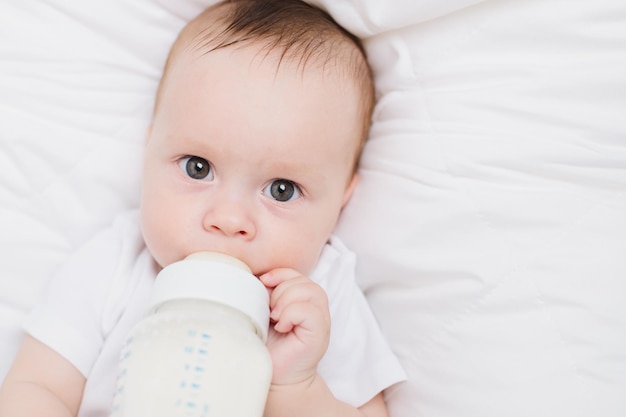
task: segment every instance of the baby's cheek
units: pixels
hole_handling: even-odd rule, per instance
[[[163,229],[158,224],[153,221],[154,220],[153,216],[142,216],[142,232],[145,244],[148,250],[157,263],[163,268],[173,262],[173,253],[169,248],[169,244],[167,236]]]

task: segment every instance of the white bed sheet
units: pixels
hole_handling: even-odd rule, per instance
[[[379,100],[361,171],[362,181],[341,219],[338,232],[360,256],[359,277],[383,329],[411,378],[388,391],[387,397],[392,417],[588,416],[619,417],[626,415],[626,88],[626,4],[620,0],[521,1],[314,0],[364,39],[376,76]],[[51,273],[75,247],[123,209],[137,204],[142,145],[157,82],[169,45],[182,25],[214,0],[113,0],[98,2],[45,1],[0,2],[0,365],[1,379],[20,341],[19,322],[37,298]]]

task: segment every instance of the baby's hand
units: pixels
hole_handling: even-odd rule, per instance
[[[272,385],[287,385],[300,383],[312,378],[317,374],[317,365],[327,349],[330,335],[330,316],[327,296],[324,290],[310,279],[291,269],[276,269],[261,276],[260,279],[270,291],[271,325],[267,345],[273,364]]]

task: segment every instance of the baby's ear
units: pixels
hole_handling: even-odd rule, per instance
[[[358,174],[359,173],[354,173],[350,181],[347,185],[346,189],[344,193],[344,197],[342,203],[342,208],[345,206],[351,197],[353,192],[356,187],[358,183],[360,178]]]

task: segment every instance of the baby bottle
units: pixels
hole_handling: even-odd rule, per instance
[[[269,313],[269,298],[267,290],[244,263],[235,258],[211,252],[199,252],[166,267],[157,275],[150,303],[149,314],[133,328],[122,352],[112,416],[120,417],[262,417],[271,379],[271,360],[265,345],[268,333]]]

